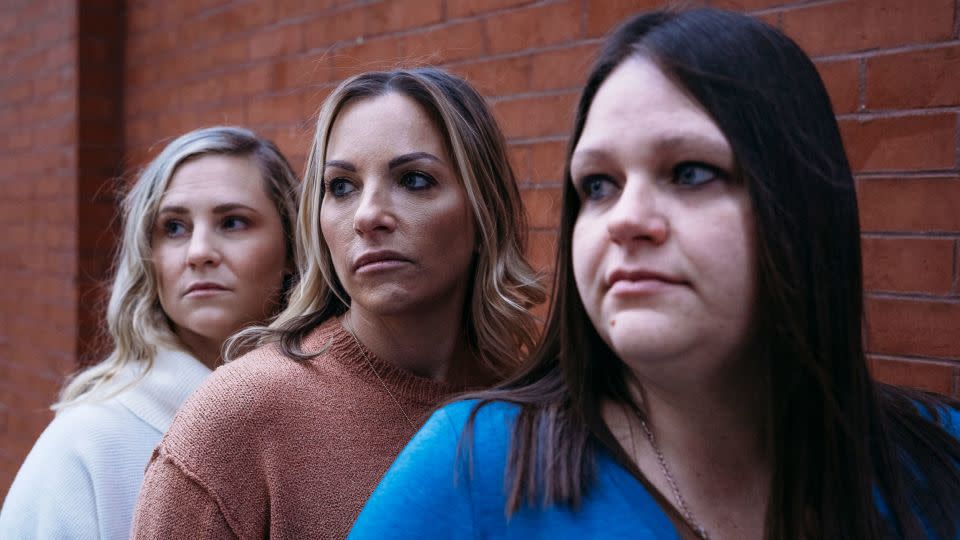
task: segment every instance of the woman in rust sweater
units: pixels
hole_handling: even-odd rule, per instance
[[[134,524],[135,538],[343,538],[377,482],[435,405],[457,391],[492,384],[510,372],[533,343],[536,326],[528,308],[544,300],[544,291],[523,255],[526,229],[522,206],[501,133],[481,97],[467,83],[440,70],[425,68],[358,75],[342,83],[323,104],[307,166],[296,235],[301,280],[291,293],[289,306],[269,328],[255,328],[236,337],[232,351],[257,348],[216,371],[183,407],[153,457],[144,481]]]

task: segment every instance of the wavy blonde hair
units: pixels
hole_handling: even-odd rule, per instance
[[[525,259],[526,217],[513,171],[508,160],[504,137],[481,96],[464,80],[434,67],[359,74],[342,82],[325,101],[319,114],[315,135],[308,158],[295,235],[301,280],[291,292],[288,307],[267,327],[251,328],[235,336],[227,346],[228,358],[251,347],[279,341],[283,353],[299,361],[311,358],[301,348],[303,338],[324,320],[348,311],[350,299],[335,273],[329,249],[320,231],[320,209],[324,193],[323,174],[328,138],[337,116],[348,102],[395,93],[411,98],[421,106],[442,134],[466,193],[478,233],[475,269],[464,321],[468,343],[486,368],[501,378],[510,372],[534,346],[538,325],[529,308],[545,301],[545,290],[539,277]]]
[[[299,183],[287,160],[273,143],[244,128],[223,126],[193,130],[171,141],[157,157],[148,164],[124,198],[121,207],[123,229],[105,319],[106,333],[114,348],[103,361],[76,373],[67,381],[52,409],[56,411],[78,403],[106,399],[136,384],[152,367],[157,347],[183,349],[159,303],[157,276],[152,264],[151,231],[154,226],[162,197],[172,177],[180,166],[188,161],[207,155],[249,157],[259,166],[264,180],[264,188],[279,213],[287,246],[288,265],[292,269],[295,257],[292,239]],[[118,384],[117,375],[133,364],[143,364],[139,376],[127,384]]]

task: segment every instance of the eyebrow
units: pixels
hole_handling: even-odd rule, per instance
[[[661,154],[678,149],[689,151],[701,151],[711,153],[726,153],[731,151],[723,141],[712,137],[708,137],[697,134],[668,134],[651,142],[654,153]],[[601,146],[575,151],[571,157],[571,163],[582,160],[605,159],[610,157],[608,151]]]
[[[440,159],[431,153],[425,152],[414,152],[398,156],[392,159],[388,163],[388,169],[392,170],[403,165],[414,161],[423,160],[432,161],[438,163],[443,163]],[[356,166],[350,162],[339,160],[332,160],[325,162],[325,168],[337,168],[352,172],[357,172]]]
[[[219,214],[227,213],[238,210],[244,210],[256,213],[260,213],[257,210],[247,205],[239,203],[226,203],[215,206],[212,210],[214,214]],[[183,215],[189,214],[190,212],[187,208],[182,206],[171,205],[162,207],[159,211],[158,214],[169,213]]]

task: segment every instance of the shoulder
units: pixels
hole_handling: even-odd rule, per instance
[[[15,529],[19,533],[11,536],[55,536],[76,534],[81,531],[113,530],[114,514],[128,515],[152,450],[162,435],[118,404],[108,401],[100,403],[84,403],[70,406],[60,412],[41,434],[20,468],[8,493],[0,520],[0,538]]]
[[[460,438],[465,435],[476,441],[487,441],[508,439],[521,408],[514,404],[500,401],[486,402],[481,402],[475,399],[454,401],[436,410],[422,431],[435,430],[445,430],[452,437]]]
[[[181,406],[164,438],[164,446],[175,451],[184,444],[191,447],[210,445],[231,445],[236,438],[258,430],[283,408],[282,404],[276,404],[289,394],[288,387],[297,384],[299,372],[303,366],[285,357],[273,347],[265,347],[251,352],[232,362],[216,369]]]
[[[960,409],[949,407],[944,407],[940,412],[940,422],[944,429],[960,442]]]
[[[132,442],[142,441],[147,445],[155,444],[161,434],[113,399],[102,402],[82,403],[66,407],[57,414],[38,439],[31,453],[50,458],[72,454],[84,459],[94,459],[104,453],[109,458],[116,457],[119,447],[127,446]]]

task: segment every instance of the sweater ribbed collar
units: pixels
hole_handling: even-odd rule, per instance
[[[162,433],[168,429],[178,408],[209,375],[212,371],[189,353],[177,350],[158,348],[152,367],[141,380],[132,387],[120,393],[115,399],[139,418]]]
[[[352,337],[336,317],[332,317],[313,330],[303,341],[303,351],[316,353],[319,355],[314,362],[327,358],[337,361],[347,369],[375,385],[380,385],[377,376],[396,398],[420,404],[433,405],[458,392],[466,391],[468,387],[450,384],[419,376],[379,358],[371,351]]]

